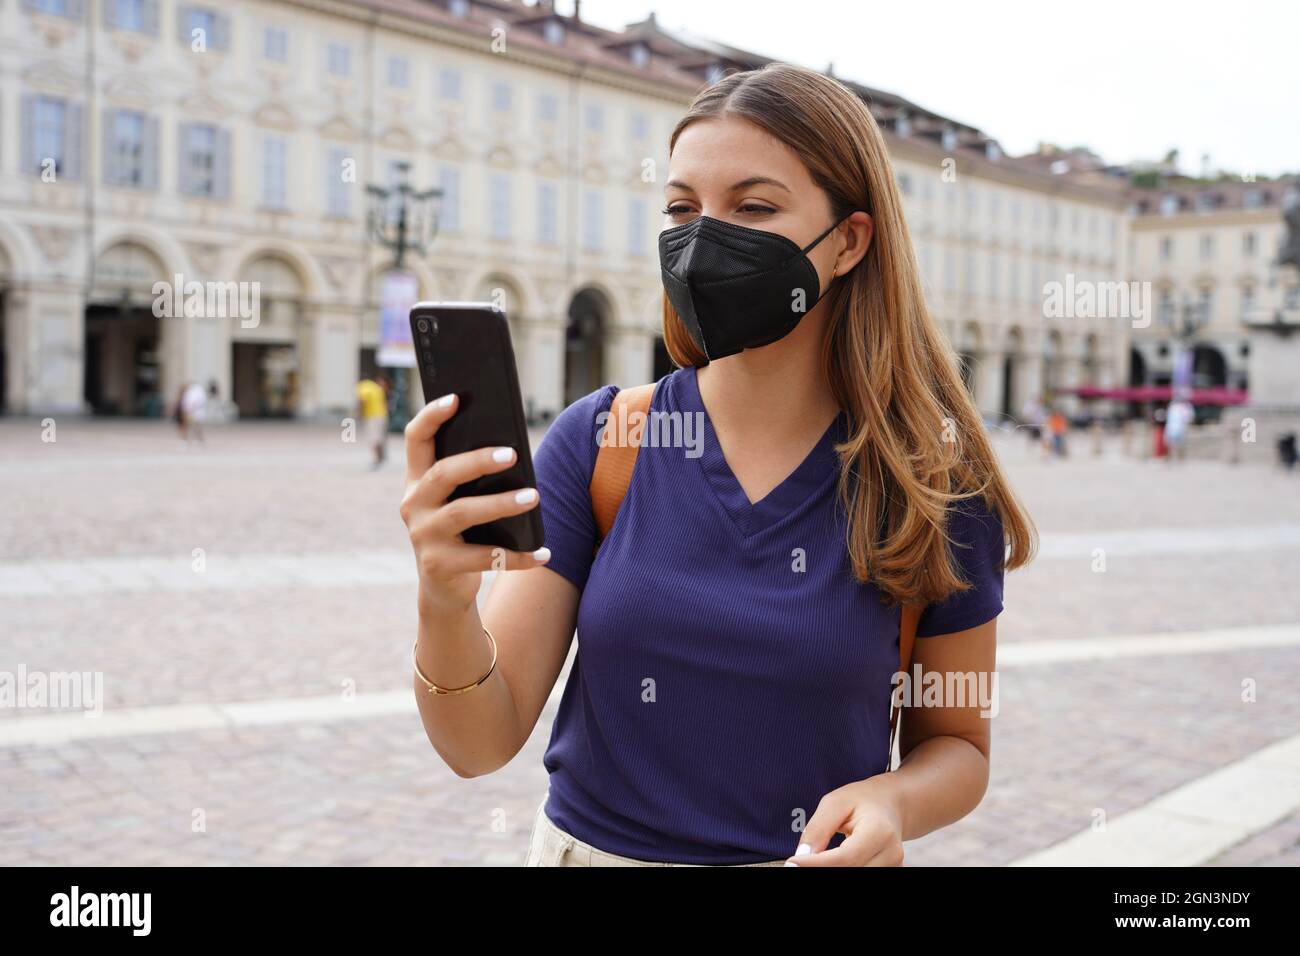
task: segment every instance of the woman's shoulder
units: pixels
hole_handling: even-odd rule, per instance
[[[997,508],[980,493],[952,501],[947,508],[945,532],[956,571],[970,587],[924,608],[916,633],[922,637],[962,631],[979,625],[998,615],[1003,608],[1004,563],[1006,542],[1003,521]]]
[[[947,509],[948,536],[956,541],[969,543],[994,539],[1000,541],[1004,536],[1003,522],[999,510],[982,494],[974,494],[957,499],[950,503]]]
[[[1001,514],[997,506],[982,494],[974,494],[950,503],[947,512],[947,525],[945,529],[955,563],[965,579],[978,586],[979,580],[994,576],[1001,577],[1006,554],[1006,532]]]
[[[609,412],[615,398],[621,390],[617,384],[608,383],[575,400],[560,412],[552,422],[542,440],[543,445],[549,443],[563,446],[579,456],[593,462],[598,445],[600,432],[604,424],[605,414]],[[654,407],[662,407],[665,392],[676,376],[682,374],[683,369],[676,369],[657,380],[654,401]]]
[[[578,398],[557,415],[542,438],[533,457],[534,470],[540,501],[546,544],[553,553],[547,567],[568,579],[580,590],[585,586],[597,534],[590,496],[590,487],[604,416],[620,390],[617,385],[606,384]]]
[[[580,431],[589,433],[601,411],[608,411],[614,398],[620,390],[619,386],[612,384],[605,384],[572,402],[557,415],[547,432],[547,436],[556,431],[568,437],[574,437],[573,433]]]

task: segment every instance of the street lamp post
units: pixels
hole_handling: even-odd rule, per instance
[[[1184,295],[1179,315],[1172,330],[1176,344],[1176,350],[1173,374],[1171,378],[1173,397],[1178,397],[1181,387],[1185,387],[1189,392],[1194,386],[1195,361],[1194,342],[1199,332],[1209,321],[1208,310],[1205,302],[1196,302],[1188,295]],[[1185,381],[1181,381],[1180,369],[1185,375]]]
[[[417,192],[410,184],[410,162],[401,161],[393,165],[397,174],[395,183],[389,188],[371,184],[365,188],[370,198],[368,217],[369,232],[375,242],[393,253],[393,271],[401,270],[408,252],[421,256],[427,252],[437,234],[439,206],[443,191],[437,187]],[[390,431],[401,431],[408,420],[409,369],[400,366],[393,368],[394,402],[389,421]]]
[[[1199,331],[1207,322],[1205,303],[1193,301],[1189,295],[1185,295],[1183,299],[1180,321],[1176,333],[1181,344],[1185,346],[1191,343]]]

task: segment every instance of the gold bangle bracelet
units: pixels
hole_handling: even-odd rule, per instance
[[[427,687],[428,694],[451,695],[461,694],[474,689],[484,683],[495,669],[497,661],[497,647],[495,639],[484,625],[483,630],[492,646],[492,660],[490,666],[483,676],[470,684],[457,688],[443,688],[428,679],[421,670],[416,656],[419,642],[418,634],[412,651],[412,662],[417,675]]]

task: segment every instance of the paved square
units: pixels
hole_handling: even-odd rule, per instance
[[[512,864],[522,861],[528,829],[547,782],[541,761],[562,682],[523,753],[496,775],[470,780],[456,778],[427,743],[414,710],[408,655],[415,621],[413,561],[397,508],[402,482],[400,438],[393,435],[389,467],[371,473],[363,447],[342,442],[338,427],[251,422],[210,430],[208,447],[185,449],[165,422],[60,422],[55,443],[44,443],[36,420],[0,421],[0,489],[7,517],[0,527],[0,672],[102,672],[102,719],[34,707],[0,709],[0,863]],[[1000,621],[1000,713],[994,728],[993,780],[982,806],[960,823],[907,845],[908,864],[1007,864],[1128,813],[1300,733],[1300,596],[1294,564],[1300,555],[1300,478],[1264,466],[1126,461],[1110,443],[1094,458],[1081,441],[1070,460],[1043,460],[1014,435],[996,439],[1008,468],[1043,535],[1040,560],[1007,579],[1007,609]],[[1275,797],[1292,809],[1212,855],[1186,846],[1199,863],[1300,863],[1300,793]]]

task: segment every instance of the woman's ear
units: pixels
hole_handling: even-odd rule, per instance
[[[867,253],[874,235],[874,224],[871,216],[864,211],[856,211],[846,219],[845,246],[838,254],[834,264],[834,276],[844,275],[854,268]]]

